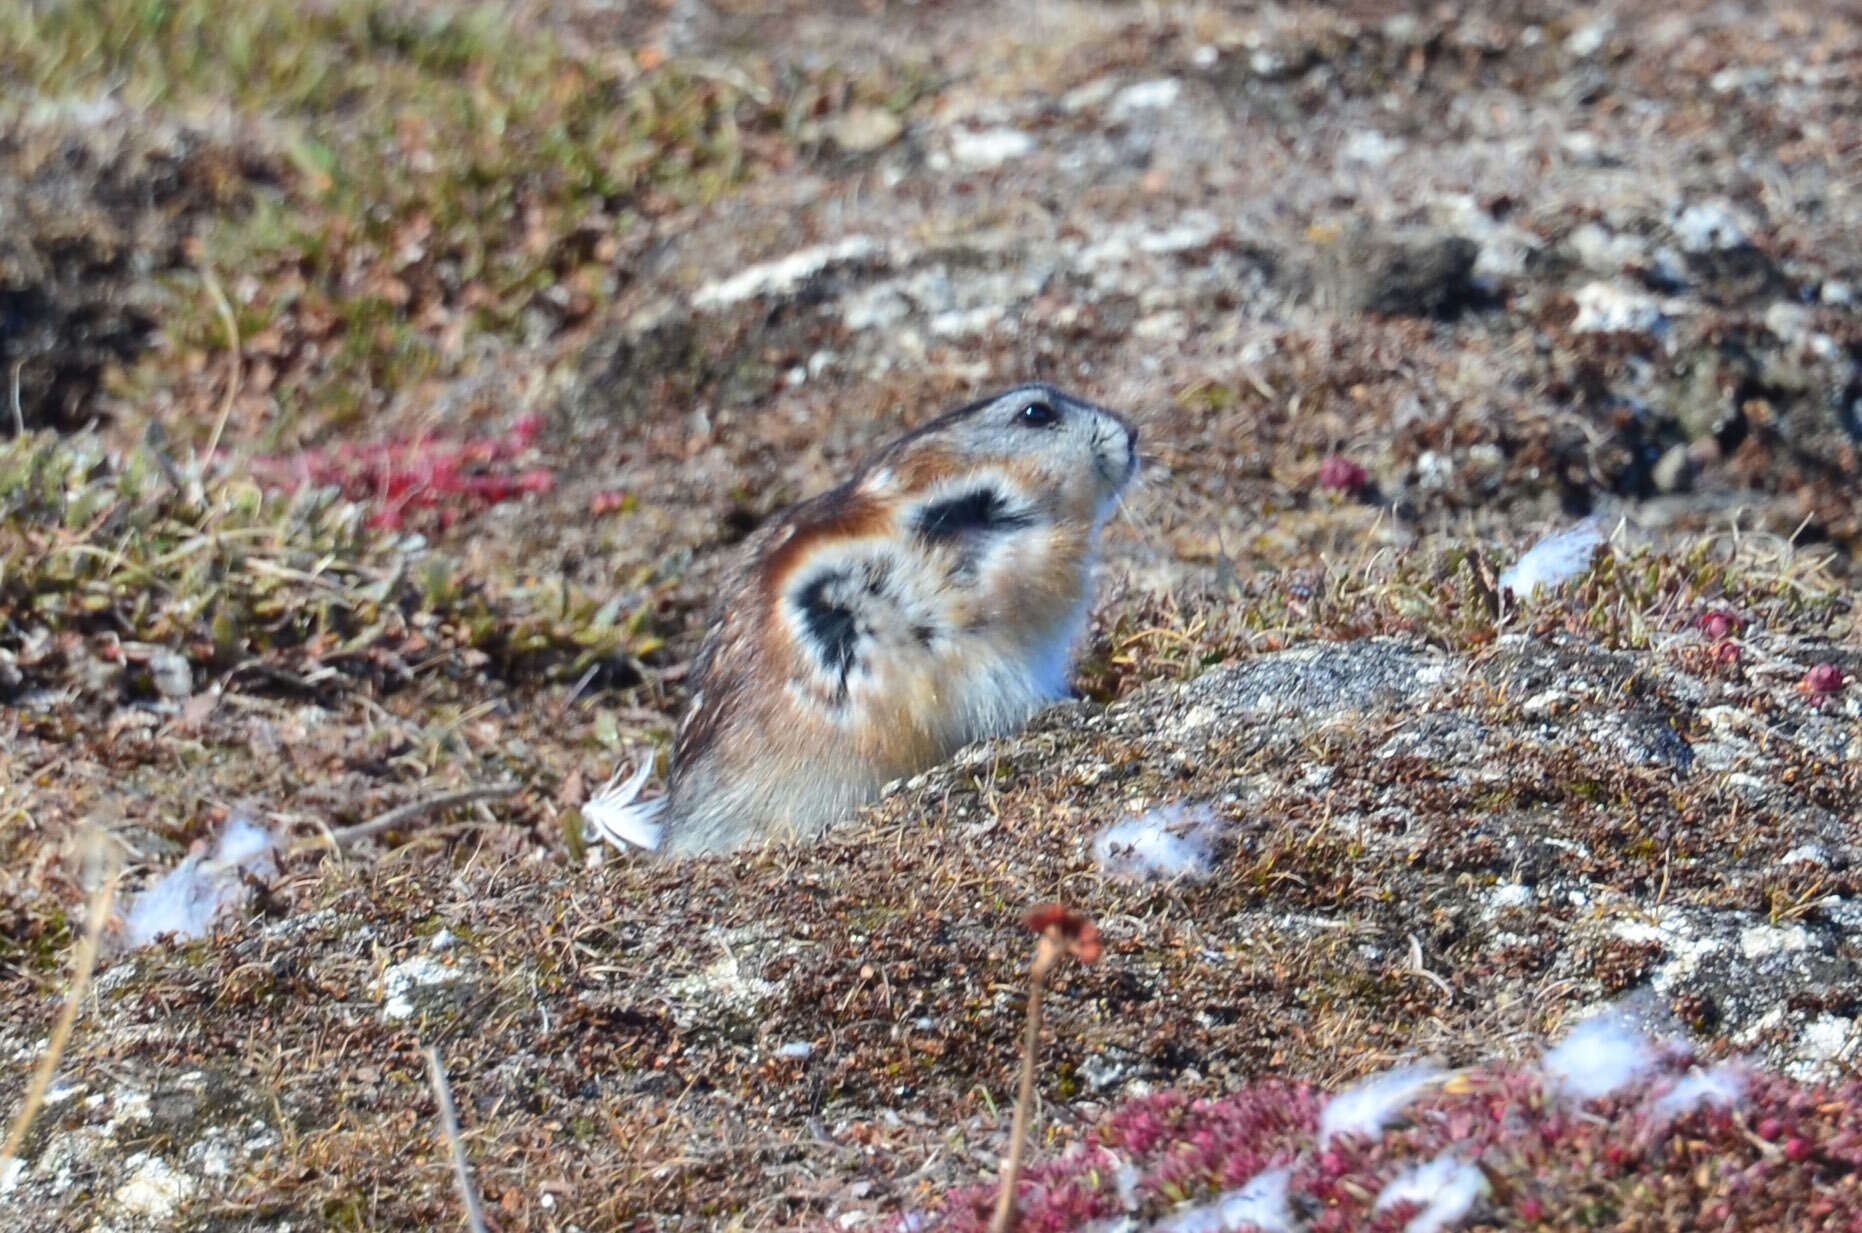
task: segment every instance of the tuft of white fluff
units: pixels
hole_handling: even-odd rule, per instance
[[[1583,1102],[1603,1097],[1644,1079],[1658,1062],[1656,1050],[1647,1038],[1619,1013],[1602,1013],[1578,1025],[1563,1042],[1545,1054],[1540,1065],[1560,1095]]]
[[[634,773],[623,782],[618,770],[603,788],[582,807],[582,817],[604,841],[624,851],[633,848],[656,851],[661,841],[662,825],[656,820],[664,805],[664,797],[641,803],[636,798],[652,771],[654,760],[649,755]]]
[[[1243,1229],[1253,1229],[1263,1233],[1292,1233],[1295,1223],[1287,1200],[1291,1168],[1281,1167],[1260,1173],[1241,1187],[1224,1192],[1211,1201],[1178,1213],[1158,1226],[1158,1233],[1231,1233]]]
[[[1335,1094],[1327,1104],[1321,1116],[1319,1140],[1322,1147],[1338,1134],[1377,1135],[1423,1090],[1439,1081],[1444,1072],[1439,1066],[1414,1064],[1369,1077]]]
[[[1742,1098],[1747,1084],[1747,1075],[1743,1067],[1733,1063],[1720,1063],[1701,1071],[1693,1072],[1683,1077],[1653,1104],[1652,1113],[1656,1120],[1665,1121],[1682,1116],[1702,1106],[1736,1106]]]
[[[134,899],[122,931],[127,947],[139,947],[169,933],[184,941],[206,935],[219,912],[244,900],[248,890],[241,872],[264,878],[276,872],[277,838],[272,832],[236,815],[217,838],[211,857],[198,853],[185,858],[178,866]]]
[[[1486,1178],[1479,1168],[1473,1164],[1446,1155],[1413,1167],[1396,1177],[1379,1192],[1372,1211],[1383,1211],[1402,1203],[1422,1204],[1422,1209],[1404,1225],[1405,1233],[1437,1233],[1464,1219],[1475,1203],[1488,1189]]]
[[[1589,520],[1540,539],[1510,567],[1501,574],[1498,584],[1502,591],[1510,590],[1517,599],[1528,599],[1539,589],[1554,590],[1579,576],[1588,566],[1596,548],[1604,539],[1601,527]]]
[[[1109,877],[1138,881],[1178,878],[1201,880],[1212,872],[1214,845],[1224,824],[1208,806],[1177,803],[1161,806],[1110,825],[1092,843],[1096,865]]]

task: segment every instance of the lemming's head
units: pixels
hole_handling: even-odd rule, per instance
[[[1118,414],[1043,384],[1028,384],[958,409],[931,421],[888,446],[864,468],[856,484],[857,491],[879,497],[916,497],[947,487],[962,488],[972,476],[979,481],[967,508],[953,507],[952,516],[987,514],[987,507],[1009,501],[1010,492],[992,492],[985,481],[992,471],[1006,480],[1015,501],[1034,503],[1047,521],[1101,523],[1137,467],[1136,430]]]

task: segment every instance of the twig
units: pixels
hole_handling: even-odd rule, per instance
[[[229,335],[229,357],[227,383],[218,417],[204,456],[210,460],[218,448],[240,386],[242,373],[242,345],[235,315],[229,301],[207,261],[200,264],[200,276]]]
[[[1019,1085],[1008,1154],[1003,1167],[997,1204],[989,1226],[989,1233],[1010,1233],[1016,1223],[1015,1192],[1025,1155],[1028,1124],[1031,1112],[1042,1015],[1042,995],[1048,975],[1061,960],[1070,956],[1090,965],[1101,953],[1097,929],[1090,920],[1061,906],[1052,903],[1035,909],[1025,918],[1025,925],[1040,935],[1030,970],[1030,988]]]
[[[0,1171],[14,1160],[55,1072],[84,999],[95,967],[104,926],[108,920],[121,872],[120,860],[114,847],[105,844],[106,871],[102,883],[93,896],[85,934],[76,954],[74,979],[68,998],[55,1023],[42,1058],[27,1087],[24,1101],[0,1150]]]
[[[1015,1222],[1015,1191],[1023,1165],[1028,1122],[1033,1100],[1034,1078],[1042,1017],[1041,1004],[1046,968],[1053,966],[1051,957],[1043,964],[1042,956],[1048,953],[1048,943],[1043,937],[1031,972],[1026,1025],[1017,1098],[1013,1118],[1009,1151],[1002,1173],[998,1200],[989,1228],[989,1233],[1009,1233]]]
[[[574,685],[565,698],[557,707],[556,714],[558,719],[563,717],[599,671],[601,664],[595,663],[590,665]]]
[[[22,371],[25,361],[23,357],[16,361],[12,368],[10,384],[10,402],[16,437],[24,437],[25,429],[20,392]]]
[[[471,789],[407,803],[392,809],[366,822],[330,832],[321,838],[302,841],[291,849],[290,855],[295,856],[327,846],[338,847],[385,832],[423,814],[442,811],[460,805],[509,797],[521,790],[517,785]]]
[[[459,1189],[467,1227],[473,1233],[485,1233],[485,1226],[470,1172],[443,1064],[436,1046],[428,1045],[425,1049],[430,1081],[435,1097],[442,1129],[450,1148],[456,1181]]]

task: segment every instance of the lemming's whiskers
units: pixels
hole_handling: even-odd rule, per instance
[[[1136,512],[1124,493],[1119,493],[1116,499],[1116,513],[1133,529],[1149,551],[1155,554],[1161,552],[1160,546],[1153,529]]]

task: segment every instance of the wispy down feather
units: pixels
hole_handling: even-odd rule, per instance
[[[1499,587],[1504,591],[1509,589],[1518,600],[1528,599],[1539,589],[1555,589],[1576,578],[1588,567],[1596,548],[1604,539],[1602,530],[1595,522],[1585,521],[1563,531],[1544,537],[1536,543],[1499,577]]]
[[[277,836],[242,817],[233,817],[216,840],[211,856],[197,852],[134,899],[121,936],[128,947],[139,947],[167,934],[184,940],[205,936],[219,912],[242,901],[248,893],[243,873],[266,878],[277,871]]]
[[[661,842],[662,827],[657,818],[666,803],[664,797],[642,802],[636,798],[651,774],[654,762],[650,756],[644,759],[638,769],[623,782],[619,771],[582,808],[582,817],[604,841],[624,851],[630,848],[656,850]]]

